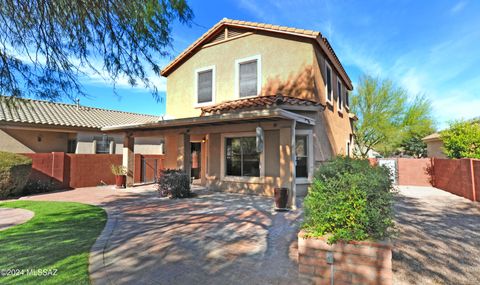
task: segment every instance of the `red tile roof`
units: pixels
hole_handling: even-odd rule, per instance
[[[267,96],[262,96],[246,98],[228,101],[213,105],[204,107],[201,108],[202,112],[202,116],[208,113],[212,113],[228,111],[250,108],[285,105],[306,106],[321,106],[321,104],[317,102],[309,100],[286,96],[280,95],[269,95]]]

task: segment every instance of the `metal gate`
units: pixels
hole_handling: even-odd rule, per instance
[[[157,180],[159,171],[158,166],[158,159],[156,158],[147,158],[142,156],[141,161],[141,182],[144,183],[151,183],[156,181]]]
[[[390,170],[390,177],[391,177],[394,184],[398,184],[398,169],[397,160],[393,158],[392,159],[386,158],[379,158],[378,161],[378,165],[380,166],[384,166],[388,169]]]

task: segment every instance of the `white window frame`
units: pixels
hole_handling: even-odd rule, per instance
[[[235,79],[234,94],[235,98],[241,99],[255,97],[261,94],[262,80],[262,59],[260,54],[240,59],[235,60]],[[253,61],[256,60],[257,62],[257,94],[249,96],[244,97],[240,97],[239,90],[240,90],[239,86],[240,82],[239,75],[239,67],[241,63],[245,63],[248,62]]]
[[[338,95],[337,100],[337,108],[339,112],[343,112],[343,99],[342,101],[341,97],[343,93],[343,90],[344,88],[341,80],[337,77],[337,87],[336,85]],[[340,90],[338,90],[338,84],[340,84]]]
[[[209,105],[214,103],[215,101],[216,89],[216,67],[217,66],[213,65],[212,66],[208,66],[196,69],[195,68],[194,75],[194,107],[200,107]],[[208,102],[204,102],[200,103],[198,101],[198,77],[199,73],[206,71],[210,71],[208,70],[212,70],[212,100]]]
[[[257,136],[255,132],[243,132],[239,133],[225,133],[221,134],[221,172],[220,176],[222,181],[231,182],[256,183],[264,183],[265,173],[265,143],[262,151],[260,154],[260,165],[259,163],[260,176],[258,177],[229,176],[225,174],[226,166],[226,160],[225,151],[226,139],[229,138],[254,137]]]
[[[333,98],[334,89],[333,86],[333,71],[331,67],[328,63],[329,62],[325,61],[325,98],[326,102],[332,104]],[[328,71],[326,70],[330,70],[330,83],[332,87],[331,94],[330,94],[331,99],[328,98],[328,85],[327,78],[328,80],[327,73]]]
[[[302,130],[296,129],[295,132],[295,136],[307,136],[307,153],[308,177],[306,178],[296,178],[295,176],[295,183],[298,184],[307,184],[312,183],[313,179],[314,169],[314,160],[313,155],[314,157],[313,146],[313,134],[312,130]],[[295,168],[296,166],[296,159],[295,161]]]

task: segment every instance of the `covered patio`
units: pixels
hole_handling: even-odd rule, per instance
[[[165,142],[165,151],[164,168],[171,168],[182,169],[187,173],[191,173],[195,183],[216,191],[221,191],[272,196],[276,187],[289,188],[289,207],[295,208],[295,197],[299,194],[305,194],[297,192],[295,145],[297,134],[305,134],[311,136],[315,121],[314,117],[275,106],[261,106],[256,108],[232,110],[223,113],[210,110],[212,114],[205,116],[162,121],[143,124],[128,125],[105,127],[101,131],[126,133],[123,152],[123,164],[128,170],[127,184],[132,185],[134,175],[133,171],[134,167],[133,142],[135,137],[154,136],[163,137]],[[318,111],[321,106],[303,106],[303,111]],[[312,173],[313,163],[308,163],[306,173]],[[301,192],[307,191],[305,187]]]

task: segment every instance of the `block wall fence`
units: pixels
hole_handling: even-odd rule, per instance
[[[480,201],[480,160],[474,159],[451,159],[429,158],[422,159],[396,158],[397,166],[398,184],[406,186],[432,186],[473,201]],[[375,160],[370,159],[371,163],[375,165]]]
[[[115,183],[115,178],[111,171],[111,164],[122,165],[122,155],[112,154],[72,154],[61,152],[53,152],[51,153],[27,153],[22,155],[32,158],[32,171],[30,178],[30,182],[48,183],[53,188],[58,189],[88,187],[103,185],[111,185]],[[149,161],[158,160],[158,167],[157,171],[163,170],[163,155],[147,155],[135,154],[135,167],[134,174],[136,183],[141,183],[142,164],[141,159],[148,157]],[[153,178],[155,175],[152,169],[148,168],[144,171],[147,178]]]

